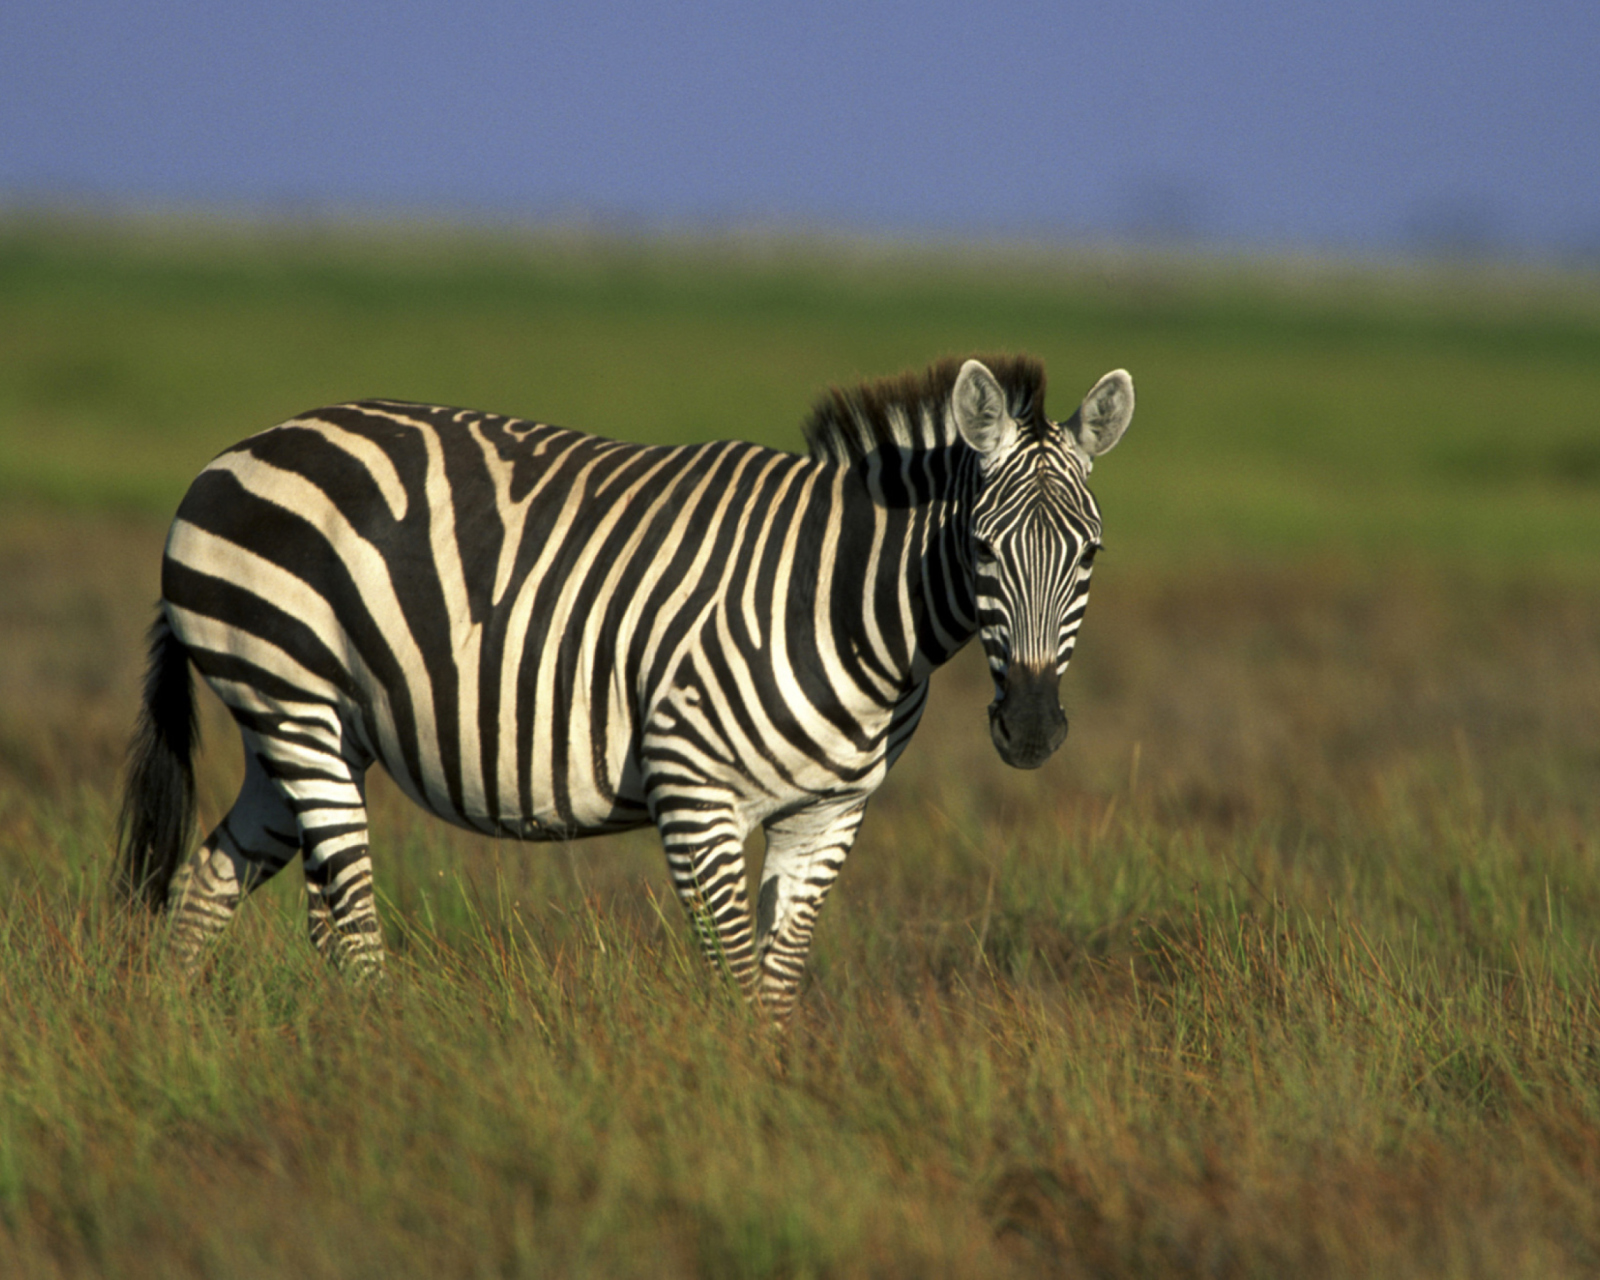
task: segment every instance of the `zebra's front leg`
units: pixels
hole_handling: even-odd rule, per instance
[[[760,1001],[776,1024],[785,1025],[794,1011],[820,907],[839,873],[862,821],[866,801],[862,796],[817,804],[766,823],[767,844],[758,899],[756,952]]]
[[[661,799],[654,804],[655,820],[663,842],[674,887],[687,910],[705,956],[714,969],[729,972],[747,998],[755,998],[755,951],[746,880],[744,841],[749,829],[739,820],[732,804],[718,805],[703,800]]]

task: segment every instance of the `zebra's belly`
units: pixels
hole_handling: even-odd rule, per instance
[[[557,841],[618,832],[652,824],[640,776],[630,753],[616,773],[596,779],[593,771],[582,778],[585,785],[573,786],[571,774],[535,767],[520,774],[511,768],[498,770],[497,785],[487,784],[481,770],[460,769],[454,777],[412,779],[405,761],[380,757],[381,763],[408,796],[425,809],[448,822],[483,834],[526,841]]]
[[[557,815],[540,815],[529,817],[502,816],[491,820],[458,824],[477,830],[486,830],[492,835],[528,842],[550,842],[578,839],[636,829],[652,824],[648,812],[614,814],[600,820],[586,818],[567,823]]]

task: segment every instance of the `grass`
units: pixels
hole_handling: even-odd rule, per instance
[[[0,1258],[22,1275],[803,1275],[1580,1276],[1600,1268],[1600,635],[1593,482],[1581,445],[1595,399],[1594,306],[1572,284],[1304,277],[1126,263],[1095,271],[987,260],[489,242],[447,237],[365,245],[13,226],[0,256],[7,377],[0,380]],[[352,990],[314,961],[293,870],[248,906],[198,987],[174,986],[153,935],[106,898],[108,833],[167,513],[189,473],[238,435],[309,404],[375,390],[521,410],[633,437],[750,434],[734,405],[786,444],[809,394],[826,382],[980,346],[1029,346],[1070,386],[1123,363],[1140,378],[1140,421],[1096,476],[1111,543],[1066,691],[1073,733],[1041,772],[1006,771],[983,733],[984,664],[968,653],[941,674],[923,729],[877,800],[825,915],[794,1032],[775,1043],[699,968],[652,837],[522,849],[447,830],[374,781],[375,849],[394,979],[376,995]],[[217,820],[238,784],[237,740],[208,701],[201,820]],[[1499,449],[1521,394],[1514,465]]]
[[[247,914],[200,990],[179,992],[100,894],[104,806],[9,832],[57,874],[22,878],[1,937],[7,1126],[0,1203],[9,1248],[33,1273],[232,1274],[293,1269],[312,1274],[1023,1274],[1584,1275],[1600,1257],[1595,1181],[1600,1152],[1594,995],[1597,842],[1530,820],[1493,818],[1456,789],[1380,799],[1288,842],[1260,824],[1230,829],[1173,821],[1168,797],[1068,797],[1055,812],[999,813],[960,793],[938,808],[902,793],[852,863],[823,934],[814,985],[792,1038],[776,1047],[700,972],[658,875],[636,846],[607,848],[573,863],[541,851],[468,861],[391,809],[385,879],[397,971],[388,990],[366,999],[314,964],[288,893]]]
[[[966,257],[866,249],[856,254],[714,241],[674,246],[353,231],[329,238],[167,227],[141,232],[0,223],[0,347],[0,495],[168,514],[203,461],[240,438],[311,406],[375,394],[513,412],[622,438],[665,442],[736,436],[796,448],[805,407],[829,384],[921,366],[947,352],[1027,349],[1043,358],[1055,379],[1051,410],[1063,418],[1099,374],[1121,364],[1139,383],[1138,463],[1110,462],[1096,475],[1104,502],[1120,517],[1112,549],[1154,563],[1232,555],[1387,554],[1398,544],[1434,558],[1493,562],[1502,573],[1535,557],[1593,572],[1600,549],[1600,475],[1592,408],[1600,397],[1600,306],[1592,280],[1484,280],[1282,271],[1108,259],[1079,263],[1017,253]]]

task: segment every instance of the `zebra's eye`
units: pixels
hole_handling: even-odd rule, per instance
[[[974,543],[974,562],[977,567],[990,568],[995,564],[996,558],[992,547],[986,542],[979,540]]]
[[[1080,558],[1080,569],[1087,569],[1091,567],[1097,554],[1101,549],[1100,544],[1092,544],[1085,549]]]

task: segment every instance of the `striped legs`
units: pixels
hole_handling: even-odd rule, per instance
[[[381,976],[385,952],[375,902],[364,785],[365,769],[340,756],[314,755],[300,747],[293,749],[292,759],[275,761],[275,781],[295,813],[304,854],[310,940],[321,954],[357,978]]]
[[[300,837],[293,813],[266,773],[259,757],[247,742],[245,778],[238,797],[226,816],[175,874],[167,896],[172,921],[170,946],[175,962],[186,976],[192,976],[246,894],[266,882],[300,851]]]
[[[719,805],[700,795],[692,801],[682,797],[660,798],[653,805],[675,887],[689,913],[707,959],[717,970],[725,969],[779,1027],[787,1023],[795,1007],[818,913],[854,840],[865,809],[865,797],[855,796],[823,803],[769,822],[760,894],[754,922],[749,910],[743,842],[746,834],[731,801]]]
[[[865,810],[865,797],[853,796],[843,800],[821,803],[772,821],[766,825],[767,842],[757,909],[756,961],[759,968],[759,997],[766,1011],[779,1026],[786,1024],[794,1010],[819,910],[837,876],[853,842]]]
[[[721,805],[702,797],[652,796],[652,811],[665,848],[673,884],[688,913],[707,959],[716,970],[726,969],[746,995],[754,997],[756,972],[743,843],[747,830],[737,818],[731,800]]]
[[[313,735],[328,737],[324,725],[307,726],[281,721],[269,736],[245,731],[246,776],[238,799],[220,824],[175,875],[168,896],[175,959],[185,973],[193,974],[245,895],[266,882],[298,853],[304,851],[310,937],[320,954],[362,978],[382,971],[383,947],[374,901],[362,767],[313,744]]]

